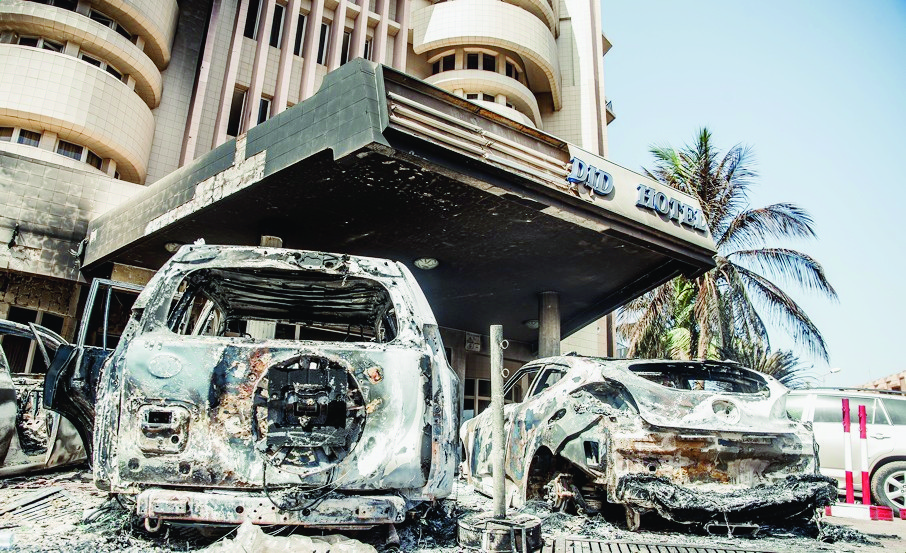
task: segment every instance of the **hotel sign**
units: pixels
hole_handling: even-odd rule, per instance
[[[640,183],[637,187],[638,192],[637,207],[653,211],[685,226],[697,230],[707,232],[707,224],[701,210],[668,195],[649,186]]]
[[[708,248],[714,249],[707,222],[697,199],[645,176],[626,169],[603,158],[569,144],[570,166],[564,181],[577,188],[580,198],[619,215]]]
[[[573,157],[570,161],[572,168],[570,173],[567,178],[568,182],[581,184],[588,188],[598,195],[605,196],[609,194],[613,191],[613,179],[610,174],[593,166],[577,157]]]

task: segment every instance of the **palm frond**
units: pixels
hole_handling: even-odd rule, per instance
[[[729,222],[722,234],[718,236],[717,245],[719,251],[731,246],[740,247],[749,247],[760,246],[770,239],[785,238],[812,238],[816,236],[813,227],[813,221],[808,212],[794,204],[786,203],[778,203],[761,208],[742,211],[736,214]]]
[[[806,289],[818,291],[828,298],[836,300],[838,295],[828,280],[822,266],[813,258],[799,251],[783,248],[762,248],[753,250],[743,250],[732,252],[728,257],[738,258],[741,262],[755,264],[761,269],[789,282],[801,286]]]
[[[808,316],[797,303],[774,283],[762,276],[741,266],[737,266],[737,271],[746,283],[750,291],[761,298],[765,306],[781,326],[791,333],[795,343],[800,344],[825,361],[829,359],[826,342],[820,332]]]

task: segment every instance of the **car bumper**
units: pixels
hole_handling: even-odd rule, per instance
[[[140,493],[136,499],[136,513],[140,517],[157,521],[217,524],[240,524],[247,520],[259,525],[293,525],[332,528],[367,528],[375,525],[403,522],[406,511],[406,502],[400,497],[396,496],[332,494],[326,498],[300,502],[291,508],[281,508],[275,503],[281,500],[275,497],[273,502],[264,493],[238,492],[201,492],[159,489],[150,489]]]
[[[765,522],[803,515],[811,515],[815,509],[830,505],[836,499],[836,484],[834,480],[817,474],[791,475],[773,484],[764,484],[751,487],[739,487],[727,492],[717,492],[713,486],[680,486],[663,477],[633,474],[622,476],[618,482],[615,495],[619,502],[641,509],[656,511],[665,518],[683,523],[705,523],[713,521],[746,522]]]

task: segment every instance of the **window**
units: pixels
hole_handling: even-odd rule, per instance
[[[842,424],[842,396],[819,396],[816,397],[814,413],[814,423],[831,423]],[[858,416],[858,409],[859,405],[866,405],[867,424],[887,424],[886,418],[882,412],[875,413],[875,406],[876,400],[872,399],[858,398],[850,398],[850,420],[851,424],[858,425],[859,421]]]
[[[107,27],[115,30],[119,34],[128,40],[132,41],[132,35],[127,31],[112,18],[102,13],[92,9],[89,12],[89,18]]]
[[[77,6],[78,2],[77,0],[35,0],[38,2],[47,5],[55,6],[64,9],[71,11],[75,11]]]
[[[884,398],[881,400],[893,425],[906,425],[906,401],[889,398]]]
[[[494,102],[496,101],[495,96],[488,94],[482,94],[482,99],[486,102]]]
[[[8,335],[3,337],[2,347],[5,351],[10,370],[14,373],[44,373],[47,369],[44,359],[34,340],[22,337]],[[8,320],[22,324],[35,323],[60,334],[63,326],[63,317],[41,311],[13,306],[9,309]]]
[[[248,9],[244,31],[244,36],[253,39],[257,39],[257,31],[260,14],[260,0],[249,0]]]
[[[81,161],[83,153],[83,147],[63,140],[59,140],[56,151],[57,153],[75,160]]]
[[[269,118],[270,106],[271,105],[270,100],[265,98],[261,98],[259,102],[259,107],[257,119],[258,124],[262,123]]]
[[[439,59],[433,63],[432,68],[432,74],[436,74],[445,71],[449,71],[454,69],[455,65],[455,54],[450,54]]]
[[[496,72],[496,57],[486,53],[466,53],[466,69],[482,69],[488,71],[492,71]]]
[[[301,55],[302,42],[304,35],[306,18],[305,15],[299,14],[298,19],[294,47],[294,55],[298,56]]]
[[[466,93],[466,99],[473,100],[478,100],[480,95],[477,93]]]
[[[381,283],[367,278],[307,272],[232,267],[200,269],[183,276],[184,293],[175,293],[172,302],[162,302],[158,320],[165,320],[170,331],[187,335],[235,336],[245,334],[261,339],[273,338],[356,343],[388,343],[395,339],[399,325],[391,295]],[[360,298],[360,302],[349,298]]]
[[[122,80],[122,73],[121,73],[113,67],[109,65],[106,65],[105,71],[113,76],[118,80]]]
[[[18,41],[18,45],[41,48],[47,50],[58,52],[62,52],[63,48],[63,44],[49,40],[42,37],[20,37]]]
[[[277,3],[275,7],[270,36],[270,46],[280,48],[281,44],[283,28],[283,21],[285,9],[283,5]]]
[[[464,381],[463,406],[463,413],[462,417],[463,421],[470,419],[490,406],[491,400],[491,387],[490,380],[473,378],[466,378]],[[519,384],[515,384],[504,396],[504,404],[522,401],[522,388]],[[505,360],[504,365],[512,372],[518,368],[518,363]]]
[[[57,52],[63,52],[63,44],[55,42],[45,39],[43,39],[42,43],[41,48],[52,51]]]
[[[530,394],[533,396],[543,391],[557,382],[561,379],[565,372],[562,368],[552,367],[543,369],[545,370],[541,373],[540,373]]]
[[[366,39],[365,46],[364,44],[363,58],[368,60],[372,60],[372,39]]]
[[[11,127],[0,127],[0,142],[11,142],[14,129]]]
[[[36,147],[40,144],[41,133],[20,129],[17,143]]]
[[[83,53],[79,53],[79,58],[88,63],[97,67],[102,67],[103,63],[99,60]]]
[[[496,60],[497,61],[496,57],[488,54],[482,54],[483,60],[483,67],[482,65],[483,70],[488,71],[497,72]]]
[[[351,36],[351,32],[344,32],[342,45],[341,52],[341,65],[346,63],[349,59],[349,49]]]
[[[235,89],[233,93],[227,127],[226,134],[230,136],[237,136],[240,132],[242,116],[246,95],[246,91],[238,89]]]
[[[31,47],[38,47],[40,39],[39,37],[26,37],[24,36],[19,38],[18,43],[19,45]]]
[[[100,170],[102,165],[102,158],[93,152],[89,150],[86,157],[86,163]]]
[[[317,59],[317,63],[324,65],[326,65],[329,39],[330,26],[322,22],[320,32],[319,45]]]

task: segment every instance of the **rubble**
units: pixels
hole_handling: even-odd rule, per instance
[[[0,510],[6,509],[18,500],[42,490],[54,489],[52,496],[59,503],[55,510],[36,520],[21,520],[13,511],[0,514],[0,548],[5,535],[13,539],[12,550],[28,553],[59,551],[82,553],[139,553],[202,552],[221,542],[237,542],[239,527],[210,528],[202,534],[199,529],[166,525],[158,534],[148,534],[139,520],[131,514],[132,507],[124,498],[111,497],[92,486],[90,472],[70,471],[0,480]],[[570,536],[613,542],[660,544],[686,544],[690,547],[772,551],[782,553],[890,553],[884,546],[894,543],[882,536],[867,535],[826,521],[816,524],[765,527],[757,538],[734,538],[694,534],[668,524],[657,526],[648,525],[640,532],[628,532],[619,517],[611,518],[600,515],[586,516],[555,511],[544,501],[529,501],[519,511],[542,518],[542,530],[546,544]],[[450,498],[418,507],[405,522],[397,526],[400,551],[428,553],[456,553],[462,551],[454,542],[456,521],[463,515],[490,510],[492,500],[477,493],[462,481],[457,481]],[[345,533],[379,551],[387,552],[398,548],[385,546],[385,533],[373,530]],[[264,527],[262,532],[282,537],[291,535],[286,527]],[[317,538],[321,531],[297,529],[293,533]]]

